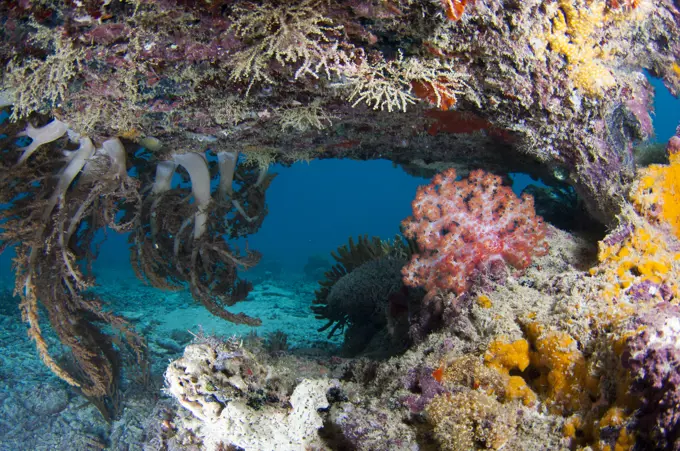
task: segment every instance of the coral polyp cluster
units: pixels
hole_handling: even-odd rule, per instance
[[[475,449],[476,445],[486,449],[502,449],[508,441],[513,438],[517,420],[511,408],[504,407],[491,396],[475,391],[447,394],[436,397],[428,406],[426,412],[435,426],[434,431],[442,450]]]

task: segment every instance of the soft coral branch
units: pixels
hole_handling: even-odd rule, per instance
[[[49,123],[42,127],[37,128],[29,123],[24,131],[17,136],[28,136],[33,141],[28,145],[20,150],[24,151],[16,164],[21,164],[33,154],[40,146],[54,141],[65,135],[68,130],[68,125],[58,120],[54,119]]]
[[[418,189],[416,197],[412,204],[413,216],[406,219],[402,224],[405,236],[416,239],[420,251],[402,271],[405,284],[413,287],[424,286],[430,299],[439,290],[451,290],[460,295],[470,288],[472,275],[490,270],[493,263],[505,262],[518,269],[525,269],[531,262],[532,256],[541,255],[547,253],[546,229],[541,217],[536,216],[532,197],[525,194],[519,199],[509,187],[503,186],[500,177],[477,170],[472,172],[467,180],[456,181],[456,174],[453,168],[435,176],[431,184]]]

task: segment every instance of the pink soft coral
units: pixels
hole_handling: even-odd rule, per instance
[[[409,264],[402,269],[405,284],[413,287],[422,286],[428,291],[427,298],[432,297],[439,290],[453,290],[458,296],[470,288],[472,274],[488,271],[494,263],[503,261],[520,270],[529,267],[532,256],[546,255],[548,246],[545,240],[546,227],[541,217],[535,214],[533,198],[525,194],[519,199],[508,186],[503,186],[500,177],[477,170],[472,172],[467,180],[456,181],[455,169],[449,169],[434,177],[430,185],[420,187],[412,204],[413,215],[402,222],[404,235],[417,240],[420,253],[413,256]]]

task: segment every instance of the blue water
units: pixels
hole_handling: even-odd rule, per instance
[[[663,84],[661,80],[650,77],[649,79],[654,87],[655,91],[654,108],[653,121],[655,133],[655,141],[663,143],[675,134],[676,127],[680,126],[680,99],[673,97]]]

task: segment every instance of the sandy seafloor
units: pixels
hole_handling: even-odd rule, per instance
[[[328,341],[326,333],[317,331],[325,322],[315,319],[310,307],[318,284],[305,278],[304,274],[291,274],[275,279],[265,274],[254,280],[254,288],[247,300],[230,308],[234,312],[244,311],[262,319],[262,326],[256,328],[231,324],[213,316],[191,298],[187,291],[166,293],[144,285],[129,270],[101,269],[97,273],[98,285],[97,292],[112,310],[126,317],[147,339],[152,369],[151,386],[145,388],[129,383],[123,384],[124,408],[121,418],[111,424],[107,423],[93,405],[50,372],[38,358],[34,344],[29,340],[17,306],[18,298],[11,298],[12,280],[6,277],[0,278],[0,434],[0,451],[47,450],[80,451],[102,449],[102,445],[110,442],[110,450],[141,450],[147,421],[153,421],[153,410],[172,403],[171,398],[162,392],[163,381],[162,376],[168,362],[181,356],[184,348],[193,338],[192,333],[245,336],[254,329],[261,338],[277,330],[286,331],[291,352],[317,356],[321,362],[333,355],[341,341],[338,336]],[[50,335],[50,345],[57,349],[59,345],[55,337]]]

